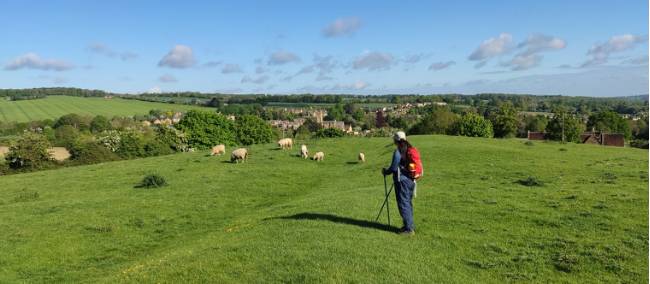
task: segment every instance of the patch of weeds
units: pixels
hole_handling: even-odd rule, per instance
[[[493,243],[488,243],[490,244],[485,244],[483,245],[483,249],[486,250],[501,254],[506,253],[507,253],[507,250],[503,248],[498,245]]]
[[[577,199],[577,195],[570,195],[566,197],[565,198],[565,199],[570,200],[575,200]]]
[[[597,203],[597,204],[593,206],[593,208],[598,209],[607,209],[608,207],[607,205],[602,202],[601,202]]]
[[[151,174],[144,177],[140,184],[136,185],[135,188],[159,188],[167,185],[165,178],[157,174]]]
[[[498,264],[495,263],[483,261],[475,260],[467,260],[466,263],[471,266],[480,269],[489,269],[494,267]]]
[[[481,180],[486,181],[484,180],[489,180],[492,179],[488,176],[481,176],[480,179]]]
[[[36,191],[29,191],[25,189],[24,189],[12,200],[15,202],[26,202],[38,200],[40,196],[38,192]]]
[[[555,201],[551,201],[547,203],[547,206],[551,208],[558,208],[560,207],[560,203]]]
[[[529,275],[529,274],[517,272],[507,272],[504,274],[506,278],[507,278],[514,281],[519,280],[529,280],[533,278]]]
[[[564,148],[559,148],[559,151],[564,152],[568,151],[568,149]]]
[[[617,176],[614,174],[610,172],[605,172],[602,177],[603,181],[607,184],[612,184],[616,183]]]
[[[587,211],[582,211],[584,212],[580,212],[579,215],[579,216],[584,217],[592,217],[593,214],[591,212]]]
[[[529,146],[534,146],[535,144],[531,141],[526,141],[524,144],[524,145]]]
[[[578,258],[576,255],[564,253],[558,253],[554,255],[553,259],[553,263],[556,269],[563,272],[570,273],[577,270]]]
[[[483,200],[483,203],[486,204],[492,205],[497,204],[497,201],[494,199],[486,199],[488,200]]]
[[[140,217],[136,217],[131,220],[130,225],[131,225],[137,228],[143,228],[145,224],[144,220],[141,218]]]
[[[113,231],[113,229],[111,225],[96,225],[94,226],[87,226],[84,228],[88,231],[98,233],[109,233]]]
[[[542,181],[533,176],[529,176],[529,177],[525,179],[521,179],[516,182],[519,183],[519,184],[530,187],[537,186],[543,186],[544,184]]]
[[[518,262],[519,263],[524,262],[531,261],[534,259],[530,256],[525,254],[518,254],[511,258],[511,260],[514,262]]]

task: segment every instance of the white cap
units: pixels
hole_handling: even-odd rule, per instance
[[[406,136],[405,132],[401,131],[399,131],[395,133],[393,137],[394,141],[397,141],[406,140]]]

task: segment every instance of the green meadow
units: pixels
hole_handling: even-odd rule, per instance
[[[18,122],[24,122],[47,119],[55,119],[61,116],[72,113],[83,115],[103,115],[108,117],[117,116],[127,116],[147,114],[152,109],[183,111],[194,109],[206,109],[202,107],[186,105],[149,102],[116,98],[108,99],[93,97],[49,96],[42,99],[11,101],[0,99],[0,121],[5,122],[13,121]]]
[[[368,283],[543,283],[648,282],[648,150],[583,145],[445,136],[414,136],[409,138],[422,154],[426,174],[418,183],[418,195],[414,202],[417,235],[410,237],[394,234],[400,224],[393,194],[390,205],[391,227],[384,214],[377,223],[373,222],[383,200],[384,188],[380,169],[388,163],[393,149],[388,138],[349,138],[306,141],[311,153],[325,151],[325,161],[317,162],[296,157],[299,146],[290,151],[277,150],[273,144],[251,146],[248,163],[229,164],[229,156],[210,157],[207,152],[187,153],[6,176],[0,176],[0,282],[201,283],[283,282]],[[165,177],[170,185],[156,189],[133,188],[148,173],[157,173]],[[61,106],[65,100],[91,101],[95,99],[55,97]],[[367,163],[357,163],[356,158],[359,151],[366,153]],[[130,106],[139,102],[114,100]],[[135,106],[124,113],[139,112]],[[142,110],[156,108],[147,103]]]

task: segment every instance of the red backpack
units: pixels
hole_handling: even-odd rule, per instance
[[[419,151],[414,147],[409,147],[407,150],[406,156],[407,168],[410,173],[410,175],[414,180],[418,180],[423,174],[423,168],[421,159]]]

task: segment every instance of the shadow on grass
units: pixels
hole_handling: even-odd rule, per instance
[[[327,221],[335,223],[350,225],[361,227],[365,228],[374,229],[397,233],[400,230],[396,227],[376,222],[356,219],[329,214],[315,213],[301,213],[293,215],[276,217],[266,219],[302,220],[310,220]]]

